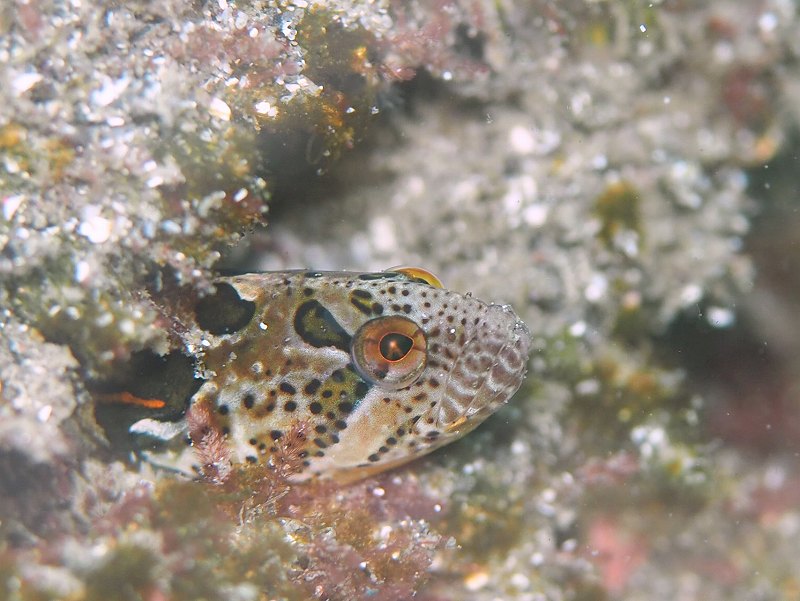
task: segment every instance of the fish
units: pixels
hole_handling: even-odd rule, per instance
[[[133,424],[130,431],[158,438],[184,440],[183,448],[170,461],[154,452],[147,460],[195,475],[208,472],[209,448],[216,449],[211,460],[249,469],[272,469],[290,436],[297,463],[289,478],[297,482],[318,478],[352,481],[407,463],[467,434],[507,402],[523,383],[532,342],[530,330],[509,305],[491,304],[444,288],[438,278],[422,268],[402,267],[380,272],[344,272],[300,270],[243,274],[216,279],[213,292],[196,303],[195,320],[202,339],[195,347],[202,382],[189,400],[185,417],[170,424],[146,417]],[[153,407],[156,399],[144,399]],[[132,396],[121,395],[128,404]]]

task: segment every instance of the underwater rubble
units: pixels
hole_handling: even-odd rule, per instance
[[[484,600],[791,599],[800,596],[798,423],[792,295],[800,290],[793,270],[797,147],[800,99],[800,15],[793,1],[441,0],[242,1],[105,3],[81,0],[12,0],[0,10],[0,599],[361,599]],[[189,481],[157,471],[119,448],[96,423],[92,386],[144,352],[165,356],[186,344],[176,303],[206,294],[217,268],[379,269],[415,263],[437,272],[449,288],[513,306],[535,335],[527,382],[509,405],[468,437],[422,461],[340,488],[326,482],[299,487],[274,474],[237,473],[223,482]]]

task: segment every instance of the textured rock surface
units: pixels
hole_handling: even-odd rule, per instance
[[[790,599],[798,595],[797,380],[793,268],[797,141],[787,138],[800,119],[800,16],[790,0],[739,2],[465,1],[128,3],[13,1],[0,6],[0,595],[20,599],[330,598],[433,599]],[[86,383],[144,348],[164,353],[183,344],[161,295],[168,289],[202,294],[221,254],[229,266],[377,269],[414,262],[436,271],[449,287],[513,305],[537,335],[529,380],[508,408],[457,446],[409,468],[338,491],[323,487],[299,490],[266,478],[223,488],[157,475],[110,448],[94,425]],[[270,197],[274,212],[268,229],[260,229]],[[767,215],[743,246],[754,215]]]

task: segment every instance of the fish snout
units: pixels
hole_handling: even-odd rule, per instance
[[[457,358],[448,376],[439,401],[430,411],[425,422],[442,432],[470,429],[504,405],[519,388],[524,380],[528,358],[532,343],[531,333],[525,323],[520,319],[509,305],[493,305],[485,305],[485,312],[460,350]]]

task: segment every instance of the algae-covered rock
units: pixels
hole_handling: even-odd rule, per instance
[[[0,7],[0,581],[0,597],[15,599],[559,599],[796,598],[797,486],[791,440],[798,420],[791,303],[794,244],[790,224],[794,194],[797,144],[787,133],[798,127],[798,10],[789,0],[711,2],[382,0],[108,3],[15,0]],[[528,380],[509,407],[465,440],[421,463],[346,487],[288,485],[280,470],[257,477],[245,472],[194,483],[151,468],[124,443],[128,424],[95,423],[98,382],[145,381],[180,355],[191,368],[197,342],[181,320],[187,305],[207,293],[216,268],[377,269],[416,262],[439,273],[448,287],[513,305],[535,335]],[[748,235],[759,212],[774,222]]]

